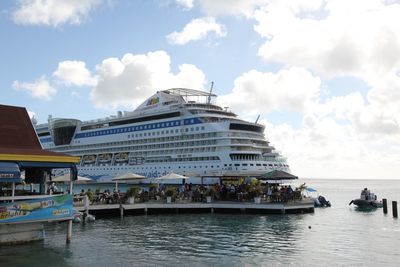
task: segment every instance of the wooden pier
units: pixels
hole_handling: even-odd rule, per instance
[[[314,200],[307,198],[299,201],[283,202],[263,202],[259,203],[226,201],[217,201],[209,203],[201,202],[174,202],[170,203],[162,202],[147,202],[131,204],[103,204],[83,205],[74,207],[79,211],[97,215],[117,215],[124,216],[124,214],[148,214],[171,213],[197,213],[201,212],[208,213],[249,213],[272,214],[285,214],[308,213],[314,212]]]

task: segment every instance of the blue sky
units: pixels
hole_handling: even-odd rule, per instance
[[[244,119],[253,120],[260,114],[260,122],[266,125],[266,135],[275,147],[288,158],[293,172],[303,177],[358,178],[399,178],[400,168],[400,31],[400,1],[366,0],[278,0],[159,0],[139,1],[117,0],[25,0],[11,1],[7,0],[0,3],[0,31],[2,38],[0,53],[0,103],[25,107],[41,123],[46,122],[48,115],[77,118],[83,120],[105,117],[121,110],[131,110],[158,90],[173,87],[187,87],[195,89],[208,90],[211,80],[215,83],[214,92],[219,95],[217,103],[229,107]]]

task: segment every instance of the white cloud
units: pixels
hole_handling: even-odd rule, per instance
[[[77,92],[76,91],[72,91],[70,95],[72,96],[70,97],[75,97],[79,98],[80,96],[81,95]]]
[[[302,177],[308,178],[312,177],[321,178],[397,178],[397,174],[400,170],[398,163],[400,159],[400,143],[399,139],[384,142],[379,144],[379,139],[371,139],[367,141],[362,139],[355,133],[350,125],[342,125],[331,119],[326,117],[321,119],[312,118],[308,118],[301,129],[295,129],[291,126],[287,124],[279,125],[275,126],[264,121],[267,126],[266,133],[272,143],[283,155],[287,157],[293,173]]]
[[[194,0],[176,0],[177,4],[187,9],[192,9],[194,5]]]
[[[91,93],[92,101],[98,106],[109,107],[107,106],[115,107],[121,105],[133,107],[138,105],[158,90],[167,89],[173,87],[187,87],[195,89],[203,89],[205,82],[205,77],[202,71],[193,65],[187,64],[180,65],[178,74],[173,74],[170,69],[170,57],[165,51],[156,51],[141,55],[125,54],[121,59],[115,58],[109,58],[104,60],[96,68],[98,83],[93,89]]]
[[[63,61],[58,64],[58,69],[52,74],[62,82],[68,86],[74,85],[77,86],[94,86],[96,83],[96,78],[92,76],[90,72],[86,67],[85,62],[79,61]]]
[[[40,25],[53,26],[55,27],[66,23],[73,24],[79,24],[86,18],[88,14],[95,6],[99,4],[101,0],[18,0],[18,8],[12,13],[12,18],[15,23],[25,25]]]
[[[35,112],[31,111],[27,111],[28,113],[28,115],[31,120],[37,116]]]
[[[214,18],[208,17],[206,18],[201,18],[195,19],[188,23],[181,32],[173,32],[167,36],[168,41],[172,44],[183,45],[189,42],[193,41],[197,41],[206,38],[210,33],[214,32],[216,36],[221,37],[226,36],[226,31],[224,26],[216,22]]]
[[[37,98],[42,99],[49,100],[57,93],[56,89],[52,87],[47,79],[43,76],[33,83],[21,83],[18,81],[14,81],[13,84],[13,88],[16,90],[26,91],[34,97]]]
[[[302,68],[293,67],[281,70],[276,73],[263,73],[253,70],[243,74],[235,80],[235,85],[232,92],[217,99],[222,106],[231,106],[235,112],[253,120],[255,114],[267,114],[274,111],[284,114],[285,110],[290,110],[300,113],[303,118],[301,125],[295,127],[287,123],[274,125],[263,120],[259,121],[266,126],[266,134],[274,147],[288,158],[293,173],[305,177],[356,178],[395,178],[395,174],[400,171],[400,166],[396,162],[400,162],[400,77],[392,74],[390,78],[384,78],[378,88],[372,88],[366,97],[358,92],[323,99],[321,95],[321,79]]]
[[[317,96],[320,90],[321,81],[318,77],[314,77],[311,73],[304,69],[300,68],[292,67],[293,68],[280,70],[278,73],[264,73],[254,70],[248,72],[243,74],[235,80],[232,93],[219,97],[218,100],[222,106],[230,106],[234,110],[244,110],[248,113],[256,114],[265,113],[278,110],[291,110],[303,112],[306,108]]]
[[[211,0],[198,0],[197,2],[200,7],[207,15],[214,16],[243,16],[250,17],[254,11],[254,10],[268,2],[267,0],[234,0],[236,1],[228,0],[217,0],[219,1]]]
[[[383,1],[378,0],[358,1],[330,0],[332,1],[315,1],[314,5],[293,6],[292,1],[272,1],[262,9],[255,11],[255,18],[259,24],[254,27],[256,31],[267,40],[258,52],[265,60],[281,63],[287,66],[301,66],[317,72],[325,78],[329,78],[337,76],[354,76],[362,79],[371,85],[380,80],[382,76],[400,70],[400,32],[398,14],[400,14],[400,4],[387,4]]]

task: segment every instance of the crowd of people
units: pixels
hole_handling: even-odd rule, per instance
[[[228,183],[208,185],[195,185],[191,183],[186,183],[181,185],[168,185],[163,184],[157,185],[155,184],[144,187],[136,187],[134,195],[137,200],[143,202],[163,199],[167,196],[171,196],[176,199],[195,202],[202,202],[206,201],[206,197],[209,196],[216,201],[253,201],[254,197],[259,197],[265,201],[272,202],[284,202],[301,199],[301,191],[298,189],[293,190],[290,185],[265,184],[241,183]],[[108,188],[101,193],[99,189],[94,192],[89,189],[86,192],[82,189],[80,196],[87,195],[91,203],[99,203],[104,204],[121,203],[126,202],[128,197],[133,193],[123,193],[114,189],[112,193]]]

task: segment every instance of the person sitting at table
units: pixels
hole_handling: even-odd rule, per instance
[[[48,190],[50,195],[54,194],[58,192],[58,189],[54,182],[53,181]]]
[[[231,183],[229,190],[230,199],[234,199],[236,191],[236,189],[233,183]]]

